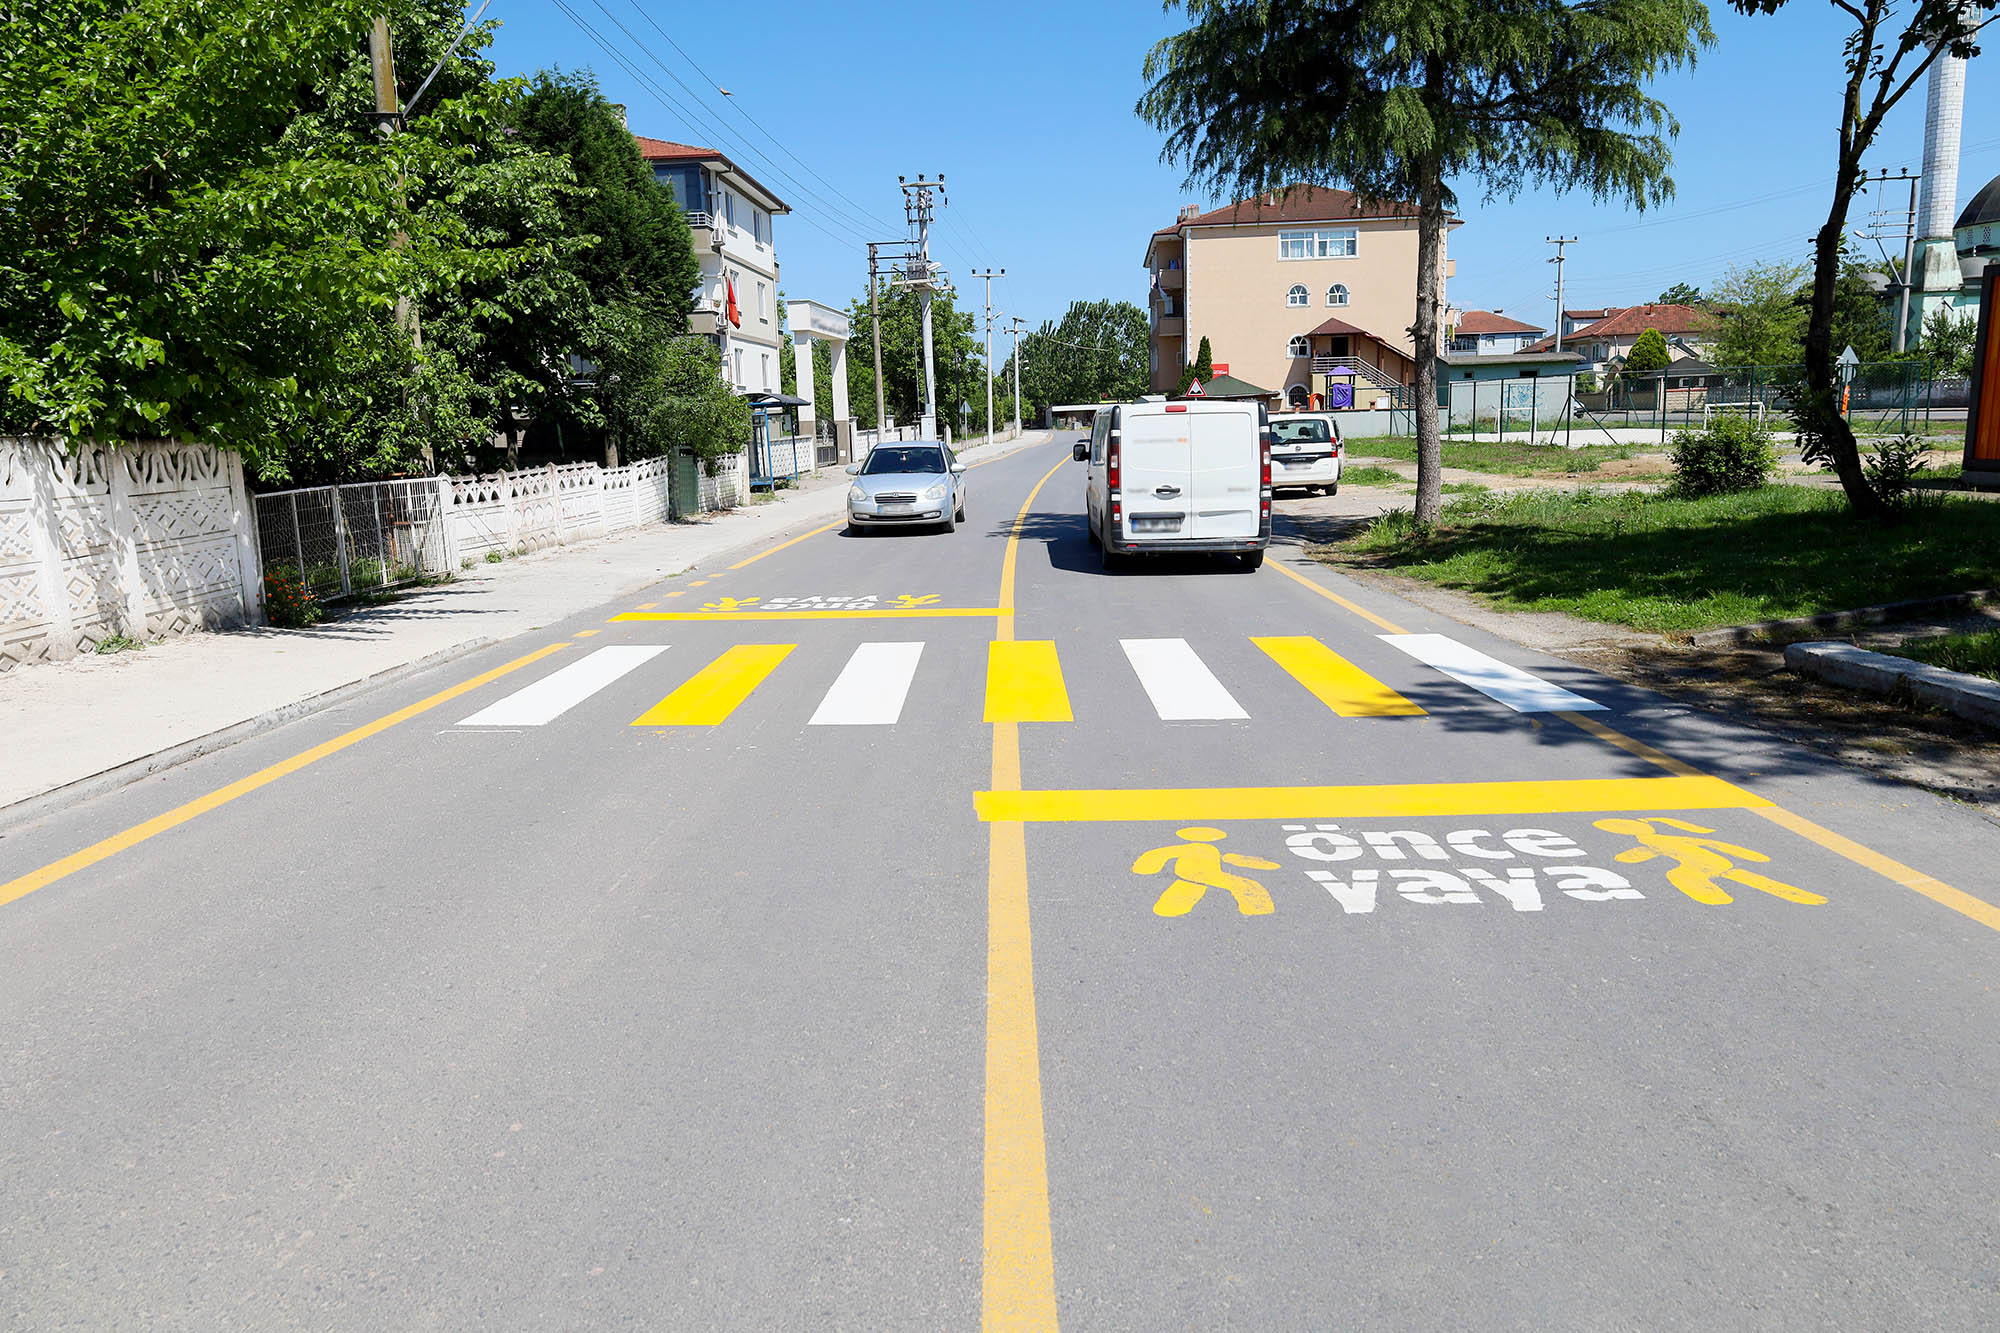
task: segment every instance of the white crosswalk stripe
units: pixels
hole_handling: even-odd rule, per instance
[[[545,725],[630,672],[668,650],[665,646],[610,645],[596,649],[592,653],[513,693],[459,722],[459,726],[505,727],[529,727]]]
[[[1121,639],[1120,645],[1161,720],[1218,720],[1247,719],[1249,715],[1183,638]]]
[[[1445,635],[1431,634],[1378,635],[1383,641],[1518,712],[1603,711],[1605,706],[1462,644]]]
[[[808,725],[888,725],[898,722],[924,648],[924,642],[864,642],[856,649],[811,718]]]

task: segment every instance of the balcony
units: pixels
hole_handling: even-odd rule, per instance
[[[1168,268],[1155,271],[1158,289],[1165,291],[1177,292],[1183,290],[1185,285],[1185,270],[1181,268]]]
[[[1155,338],[1173,337],[1178,338],[1185,336],[1185,318],[1179,315],[1156,315],[1153,321],[1152,332]]]

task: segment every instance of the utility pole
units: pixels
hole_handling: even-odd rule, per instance
[[[971,276],[985,278],[985,366],[987,418],[986,441],[991,442],[994,428],[992,347],[993,315],[991,300],[991,288],[993,276],[1005,276],[1006,270],[1002,268],[996,271],[990,267],[983,272],[973,270]]]
[[[1896,232],[1889,220],[1891,215],[1887,209],[1876,210],[1866,236],[1876,242],[1892,272],[1899,295],[1893,350],[1899,354],[1907,350],[1910,296],[1913,283],[1914,244],[1916,239],[1918,190],[1921,174],[1911,173],[1905,168],[1892,177],[1884,167],[1876,177],[1864,180],[1861,188],[1893,182],[1909,182],[1909,201],[1900,226],[1904,246],[1902,263],[1899,272],[1882,247],[1883,239],[1894,239]]]
[[[1555,304],[1556,308],[1554,350],[1559,353],[1562,349],[1563,327],[1563,268],[1566,256],[1564,252],[1567,245],[1579,242],[1577,237],[1550,236],[1545,238],[1546,242],[1557,246],[1557,254],[1548,261],[1556,266]]]
[[[905,195],[907,221],[915,233],[914,242],[917,254],[905,264],[903,283],[918,291],[924,370],[924,410],[922,435],[926,438],[938,438],[935,364],[932,330],[932,303],[935,290],[941,286],[942,271],[931,264],[928,245],[930,225],[934,214],[933,196],[949,204],[943,193],[944,179],[942,173],[933,181],[920,175],[914,184],[899,175],[899,184]]]
[[[879,442],[885,424],[885,396],[882,376],[880,319],[878,299],[878,253],[881,243],[869,243],[869,283],[877,438]]]
[[[1010,317],[1010,332],[1013,338],[1013,353],[1012,357],[1013,375],[1014,429],[1017,437],[1022,433],[1024,424],[1020,385],[1021,358],[1020,353],[1020,333],[1025,321],[1018,316]]]

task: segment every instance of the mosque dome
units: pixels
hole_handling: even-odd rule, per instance
[[[1956,221],[1954,230],[1961,232],[1969,228],[2000,224],[2000,176],[1996,176],[1974,195]]]

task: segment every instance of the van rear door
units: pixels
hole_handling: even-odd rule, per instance
[[[1262,466],[1258,411],[1255,404],[1230,404],[1227,410],[1215,410],[1221,405],[1209,405],[1206,411],[1190,415],[1193,495],[1191,537],[1198,539],[1251,538],[1259,537]]]
[[[1150,405],[1120,411],[1120,489],[1124,515],[1122,538],[1134,542],[1167,542],[1192,536],[1190,520],[1193,484],[1191,424],[1201,418],[1188,411],[1169,411]]]

